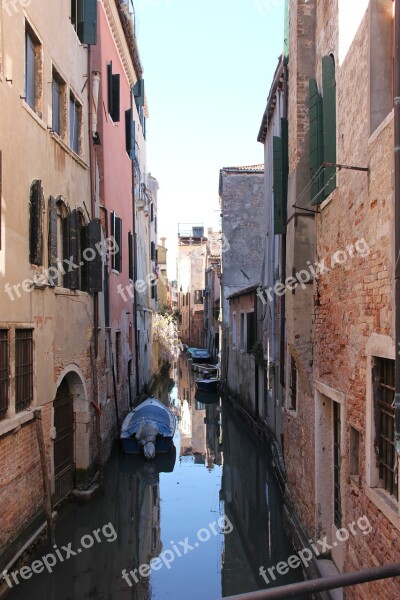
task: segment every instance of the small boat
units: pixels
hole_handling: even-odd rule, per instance
[[[200,391],[200,389],[197,389],[195,393],[195,398],[196,402],[203,406],[205,405],[214,404],[218,404],[220,400],[220,396],[218,392],[216,391]]]
[[[218,390],[218,386],[220,382],[220,378],[213,378],[208,375],[206,375],[202,378],[196,379],[195,383],[198,390],[206,392],[214,392]]]
[[[173,446],[173,438],[176,427],[176,416],[163,404],[152,396],[142,403],[127,415],[121,427],[120,439],[123,451],[127,454],[143,454],[148,459],[152,459],[156,454],[172,452]]]

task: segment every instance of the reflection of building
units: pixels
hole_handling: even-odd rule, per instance
[[[266,569],[289,557],[292,550],[285,532],[282,527],[282,495],[270,463],[266,449],[254,436],[252,430],[248,429],[229,406],[225,406],[223,414],[223,446],[224,458],[221,496],[224,501],[225,512],[233,526],[233,531],[226,536],[222,570],[222,595],[227,596],[265,588],[265,583],[259,574],[259,569],[262,564]],[[285,583],[301,580],[301,573],[292,569],[285,577]]]
[[[161,237],[161,245],[157,246],[158,275],[158,304],[159,310],[163,312],[171,310],[171,298],[170,285],[168,281],[167,270],[167,249],[165,245],[166,237]]]
[[[204,323],[206,340],[205,341],[205,346],[209,351],[216,361],[220,350],[220,314],[221,306],[220,297],[221,285],[220,281],[221,275],[221,255],[208,255],[205,279],[204,312],[205,318]]]

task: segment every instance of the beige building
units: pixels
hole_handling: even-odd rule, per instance
[[[0,318],[0,510],[0,555],[8,547],[10,553],[27,526],[41,523],[42,501],[42,477],[32,407],[40,408],[53,498],[57,501],[70,491],[74,483],[87,481],[96,466],[95,418],[91,402],[97,398],[92,389],[95,378],[96,333],[93,328],[95,294],[101,290],[101,279],[96,272],[101,266],[101,249],[105,247],[101,240],[99,221],[95,219],[96,207],[91,201],[95,184],[91,177],[92,141],[90,136],[88,103],[92,82],[88,76],[89,44],[96,43],[96,6],[89,1],[83,23],[70,13],[71,3],[63,3],[59,10],[54,11],[48,2],[37,2],[10,12],[5,4],[1,7],[0,76],[1,239],[0,256],[1,313]]]

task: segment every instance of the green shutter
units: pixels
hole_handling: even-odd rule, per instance
[[[30,263],[39,266],[43,265],[43,220],[42,216],[43,210],[43,192],[40,180],[36,180],[31,184],[30,195],[30,212],[29,235],[29,245]]]
[[[135,157],[135,122],[132,118],[132,109],[128,109],[130,110],[125,111],[125,122],[126,144],[126,151],[132,161]]]
[[[322,169],[317,179],[314,179],[317,172],[319,170],[324,159],[323,148],[323,105],[322,98],[319,93],[316,81],[313,79],[309,79],[309,114],[310,136],[310,177],[314,180],[310,190],[310,195],[313,205],[319,204],[323,202],[325,198],[325,194],[322,190],[324,186],[324,172]]]
[[[290,11],[289,4],[290,0],[285,0],[284,24],[284,58],[287,60],[289,56],[290,28]]]
[[[135,99],[136,105],[139,106],[144,106],[145,91],[144,90],[144,80],[140,78],[133,87],[133,92]]]
[[[281,128],[282,150],[282,198],[283,218],[284,226],[286,229],[287,213],[288,185],[289,163],[288,133],[288,120],[285,118],[281,118]]]
[[[285,227],[283,209],[282,169],[282,142],[281,138],[274,136],[273,139],[273,160],[274,182],[273,184],[274,188],[274,231],[275,235],[281,234],[285,233]]]
[[[97,0],[78,0],[78,9],[77,32],[79,38],[82,44],[95,45],[97,44]]]
[[[49,222],[48,231],[48,267],[57,270],[58,249],[57,247],[58,243],[57,236],[57,209],[56,200],[50,195],[48,203],[48,218]],[[52,277],[48,279],[52,285],[58,285],[58,277],[52,273]]]
[[[336,90],[335,65],[333,57],[329,56],[324,56],[322,60],[323,103],[323,127],[324,149],[324,161],[330,163],[336,163]],[[336,187],[336,168],[332,167],[325,168],[324,176],[325,196],[326,198]]]

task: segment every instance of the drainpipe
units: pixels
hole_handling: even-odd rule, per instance
[[[395,346],[396,350],[395,369],[395,441],[398,457],[400,454],[400,0],[395,0],[395,30],[394,83],[394,150],[395,206],[394,210],[395,230],[395,323]]]
[[[133,264],[134,270],[133,276],[135,285],[137,279],[137,244],[136,221],[136,209],[135,186],[135,167],[134,160],[131,161],[132,177],[132,233],[134,248]],[[139,351],[138,340],[137,317],[136,289],[134,289],[133,306],[134,328],[135,359],[135,366],[136,372],[135,376],[136,384],[136,395],[138,399],[140,393],[139,374]],[[131,114],[133,118],[134,110],[133,92],[132,89],[130,94],[131,100]]]

